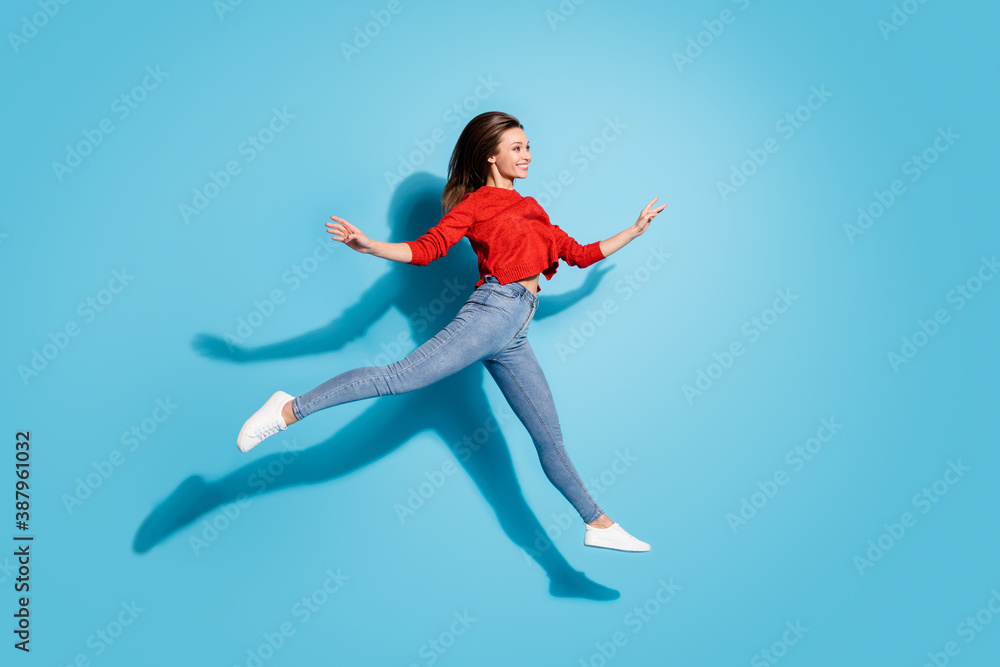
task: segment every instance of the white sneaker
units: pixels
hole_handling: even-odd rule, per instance
[[[617,523],[613,523],[610,527],[602,529],[587,525],[583,544],[589,546],[636,552],[649,551],[651,548],[649,544],[637,539],[626,531]]]
[[[283,407],[293,397],[286,392],[278,391],[271,396],[266,403],[245,422],[237,438],[237,446],[240,451],[246,453],[266,438],[288,427],[280,413]]]

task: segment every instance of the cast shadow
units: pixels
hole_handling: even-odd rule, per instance
[[[187,479],[144,520],[133,541],[134,552],[145,553],[183,527],[216,508],[244,495],[252,496],[302,484],[325,482],[348,474],[382,458],[419,433],[429,429],[447,444],[492,508],[504,533],[542,567],[550,580],[549,591],[552,596],[605,600],[618,599],[621,593],[590,580],[566,561],[526,502],[515,475],[509,448],[483,388],[485,366],[478,362],[434,384],[406,394],[372,398],[372,407],[322,443],[294,452],[284,451],[261,456],[212,483],[195,474]],[[209,358],[241,363],[297,357],[335,351],[362,335],[391,307],[409,316],[410,336],[417,346],[431,338],[457,314],[479,277],[476,257],[468,240],[463,238],[446,256],[423,267],[387,262],[392,268],[329,324],[285,341],[251,348],[233,346],[219,337],[198,334],[191,345]],[[440,197],[445,181],[422,172],[406,179],[398,188],[390,204],[391,242],[416,239],[441,219]],[[591,267],[582,286],[571,293],[540,298],[535,320],[555,315],[594,292],[608,267],[601,264]],[[317,384],[347,369],[332,369],[316,378]],[[262,477],[259,472],[270,468],[280,473]]]

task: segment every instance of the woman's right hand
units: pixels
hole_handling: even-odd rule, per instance
[[[366,236],[363,232],[347,221],[337,216],[331,216],[331,219],[337,222],[329,222],[325,223],[328,231],[335,239],[344,243],[356,251],[368,254],[373,250],[373,241]]]

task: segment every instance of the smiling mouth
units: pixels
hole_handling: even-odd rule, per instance
[[[519,169],[526,170],[528,169],[528,165],[526,162],[525,164],[521,164],[517,165]]]

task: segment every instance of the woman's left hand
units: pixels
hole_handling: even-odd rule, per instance
[[[668,204],[664,204],[656,208],[652,208],[653,204],[659,199],[656,196],[643,210],[634,226],[631,228],[636,238],[645,232],[653,218],[666,208]]]

